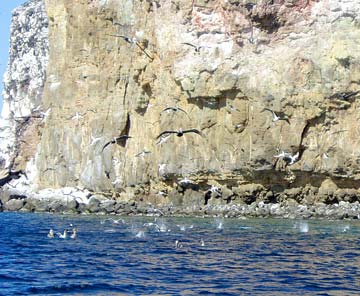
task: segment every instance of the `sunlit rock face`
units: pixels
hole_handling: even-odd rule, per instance
[[[38,127],[41,122],[41,104],[44,85],[46,77],[46,69],[48,61],[48,23],[43,1],[37,0],[26,2],[24,5],[14,10],[11,23],[9,59],[7,70],[4,76],[3,107],[1,116],[0,135],[1,139],[0,146],[0,152],[1,168],[7,170],[15,170],[21,168],[25,168],[27,164],[34,156],[36,151],[36,147],[40,139],[39,129]]]
[[[80,0],[45,0],[46,13],[49,20],[49,59],[47,69],[47,25],[44,14],[33,25],[43,33],[44,38],[39,41],[39,56],[33,52],[29,57],[21,50],[27,43],[20,43],[20,59],[32,61],[31,71],[19,66],[18,80],[10,85],[11,69],[19,54],[10,61],[6,82],[7,119],[12,110],[18,116],[27,116],[40,104],[42,112],[49,111],[41,120],[43,127],[37,131],[35,167],[38,175],[33,181],[41,188],[78,187],[127,199],[144,196],[151,202],[170,203],[187,203],[201,191],[199,203],[233,203],[240,196],[251,202],[259,198],[271,201],[288,197],[285,188],[310,188],[295,194],[313,195],[326,179],[332,179],[339,188],[358,188],[360,155],[358,130],[360,85],[360,2],[355,0],[331,1],[327,0],[223,1],[180,1]],[[163,143],[157,144],[157,135],[166,130],[175,130],[198,129],[202,134],[188,133],[181,137],[172,134]],[[125,134],[133,137],[120,144],[104,145],[113,138]],[[176,183],[187,176],[196,186],[180,186]],[[34,1],[28,4],[42,12],[42,2]],[[223,188],[220,193],[215,191],[205,195],[211,185]],[[174,105],[186,111],[161,111]],[[17,33],[13,26],[12,48]],[[136,43],[114,35],[127,36]],[[29,80],[26,93],[22,85]],[[21,98],[26,102],[24,108],[19,102]],[[22,156],[25,147],[17,149]],[[46,84],[42,90],[46,69]],[[26,6],[18,11],[28,11]],[[138,155],[142,151],[152,152]]]

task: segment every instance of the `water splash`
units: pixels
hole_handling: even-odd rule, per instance
[[[223,230],[223,218],[217,218],[215,219],[216,229],[219,230]]]
[[[293,228],[296,229],[301,233],[308,233],[309,229],[309,226],[307,222],[297,222],[295,223]]]

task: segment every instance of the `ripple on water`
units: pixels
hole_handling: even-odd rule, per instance
[[[126,217],[122,220],[106,220],[100,217],[84,216],[61,216],[42,214],[1,213],[0,226],[1,241],[0,246],[0,292],[6,294],[31,294],[54,295],[72,294],[107,295],[200,295],[204,294],[219,295],[259,294],[276,295],[321,294],[356,295],[360,289],[359,272],[359,225],[357,221],[343,223],[323,221],[302,221],[249,219],[245,220],[219,219],[188,219],[172,218],[157,220],[153,218]],[[66,228],[71,229],[70,224],[79,230],[78,239],[47,239],[49,227],[60,233]],[[182,248],[175,248],[175,240],[181,242]],[[135,236],[140,232],[144,233],[139,237]],[[157,228],[153,223],[160,223]]]

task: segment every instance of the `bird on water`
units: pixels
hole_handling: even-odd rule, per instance
[[[70,237],[70,238],[75,239],[77,238],[77,228],[73,228],[72,233]]]
[[[64,234],[58,233],[57,232],[58,237],[64,239],[68,238],[67,237],[67,229],[65,229],[63,233]]]
[[[102,149],[103,152],[104,150],[107,146],[111,144],[115,144],[115,143],[120,145],[125,146],[126,140],[133,137],[130,136],[128,135],[121,135],[123,136],[115,137],[104,145]]]
[[[54,230],[52,229],[50,229],[48,234],[47,235],[48,238],[54,238],[55,237],[54,232]]]

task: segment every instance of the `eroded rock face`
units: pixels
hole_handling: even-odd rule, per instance
[[[48,61],[48,24],[43,1],[39,0],[27,1],[23,6],[14,10],[12,18],[9,57],[8,67],[4,77],[3,106],[1,117],[1,122],[0,133],[1,137],[0,150],[0,168],[6,171],[25,169],[28,163],[34,158],[41,134],[39,126],[42,124],[43,117],[41,104],[44,85],[46,77],[46,69]]]
[[[359,138],[357,129],[360,74],[360,4],[357,0],[256,1],[255,5],[248,1],[200,1],[178,0],[170,1],[90,0],[84,1],[44,0],[49,21],[49,59],[44,90],[35,94],[26,111],[39,105],[43,111],[50,110],[47,117],[43,116],[41,130],[35,129],[29,134],[38,134],[34,151],[36,175],[31,180],[40,188],[79,187],[100,194],[109,194],[121,200],[140,200],[158,204],[191,205],[191,197],[199,205],[250,204],[259,199],[268,203],[281,202],[294,196],[311,204],[318,201],[331,203],[326,195],[316,191],[328,178],[336,187],[331,194],[343,196],[332,200],[351,199],[357,194],[344,192],[344,188],[359,191]],[[175,130],[197,129],[203,135],[188,133],[181,137],[172,134],[163,142],[157,144],[157,135],[166,130]],[[132,137],[120,143],[106,145],[112,138],[127,134]],[[178,186],[184,177],[191,179],[192,186]],[[177,106],[184,111],[162,111],[169,106]],[[45,70],[44,58],[36,77]],[[26,154],[24,146],[15,150]],[[12,107],[22,116],[20,107]]]

